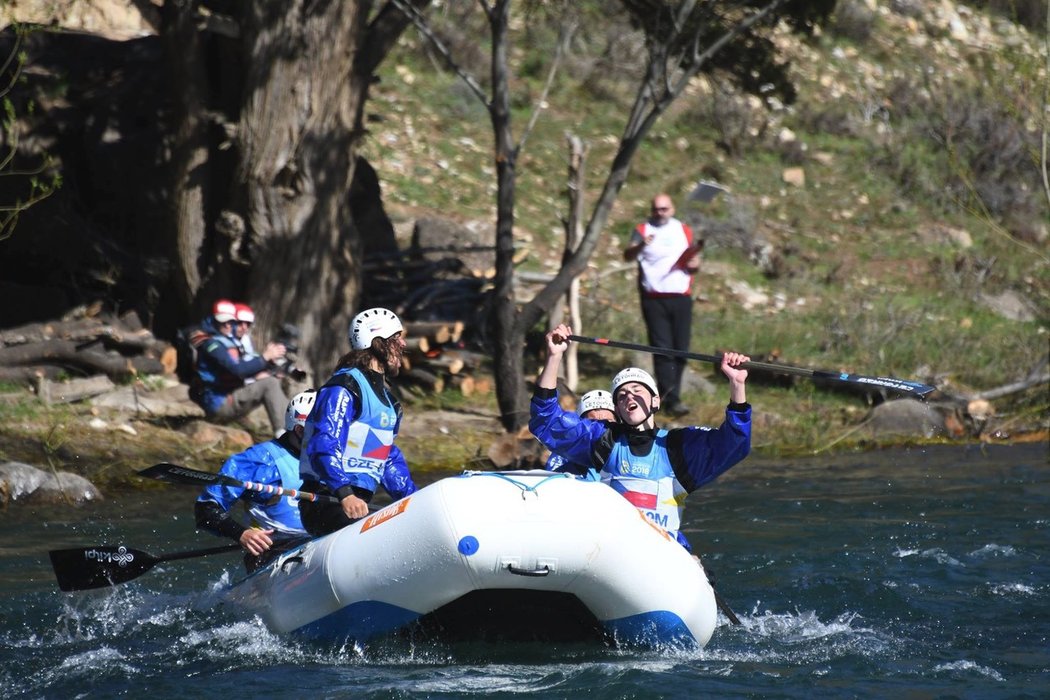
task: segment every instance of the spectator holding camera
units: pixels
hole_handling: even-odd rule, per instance
[[[235,305],[236,309],[235,318],[235,336],[242,349],[242,358],[249,358],[257,356],[256,355],[250,334],[251,328],[254,323],[255,317],[254,312],[251,307],[246,304],[237,302]]]
[[[233,421],[246,415],[260,404],[264,406],[275,435],[284,433],[284,414],[288,402],[278,378],[269,372],[271,365],[286,356],[286,347],[279,343],[268,343],[261,355],[246,356],[237,336],[237,305],[227,300],[219,300],[214,304],[211,316],[205,325],[210,337],[197,347],[196,370],[190,396],[204,411],[209,420],[222,423]]]

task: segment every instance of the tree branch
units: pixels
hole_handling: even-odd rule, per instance
[[[519,152],[523,149],[526,141],[537,121],[543,105],[548,96],[561,61],[577,29],[577,25],[573,23],[563,25],[559,30],[559,36],[554,57],[553,57],[542,92],[535,104],[529,120],[521,135],[515,150]]]
[[[709,59],[732,41],[747,31],[756,24],[764,20],[787,1],[785,0],[774,0],[763,8],[732,27],[732,28],[700,54],[694,54],[693,63],[688,71],[680,78],[673,94],[677,96],[687,85],[690,80],[698,74],[700,70]]]
[[[431,0],[392,0],[384,4],[369,24],[367,32],[355,62],[358,73],[362,75],[371,75],[386,56],[409,24],[415,24],[416,18],[421,17],[420,11],[429,4]]]
[[[568,288],[574,278],[583,272],[597,244],[613,205],[628,176],[633,158],[645,136],[669,105],[676,99],[709,59],[725,46],[778,9],[787,0],[774,0],[762,8],[734,25],[704,51],[694,55],[694,61],[673,84],[668,80],[667,65],[669,54],[668,47],[678,35],[662,42],[649,40],[648,45],[650,55],[645,78],[641,84],[607,177],[579,245],[565,260],[555,277],[529,302],[522,307],[520,322],[527,327],[538,322],[545,310],[550,308]],[[663,94],[656,96],[655,89],[660,82],[664,83]],[[684,21],[680,16],[674,20],[680,26],[684,26]],[[693,8],[694,3],[688,2],[681,7]]]
[[[414,6],[404,0],[389,0],[394,5],[403,13],[410,18],[411,22],[444,60],[448,68],[461,78],[471,91],[482,103],[489,110],[489,99],[481,85],[454,60],[449,49],[444,44],[433,32],[422,16]],[[486,14],[491,11],[486,7]],[[486,3],[482,2],[483,8]]]

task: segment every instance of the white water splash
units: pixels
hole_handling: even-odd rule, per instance
[[[968,660],[963,660],[937,665],[934,669],[935,672],[963,672],[968,673],[972,672],[992,679],[1000,682],[1004,682],[1005,678],[995,670]]]
[[[923,558],[935,560],[938,564],[945,564],[962,568],[967,567],[962,562],[956,559],[940,548],[930,548],[932,549],[923,550],[920,555]]]
[[[793,614],[773,613],[767,610],[763,614],[744,618],[741,621],[745,629],[758,636],[775,638],[780,642],[793,643],[859,632],[870,632],[871,630],[853,627],[853,622],[860,619],[859,615],[849,612],[841,614],[833,622],[825,623],[819,619],[814,611],[797,612]]]
[[[892,654],[899,641],[886,633],[862,624],[863,617],[853,612],[845,612],[827,622],[821,620],[814,611],[797,611],[793,613],[778,613],[767,610],[759,612],[760,601],[749,614],[739,615],[742,624],[737,627],[721,627],[713,642],[701,652],[703,660],[745,663],[786,663],[793,667],[803,664],[827,662],[841,657],[857,655],[868,658],[881,657]],[[718,635],[736,635],[742,639],[730,640]],[[722,647],[728,641],[730,646]]]
[[[1037,589],[1028,585],[1020,583],[1011,583],[1007,584],[996,584],[991,586],[991,592],[996,595],[1007,597],[1018,596],[1033,596],[1037,595]]]
[[[980,548],[971,552],[969,556],[977,558],[987,557],[1010,556],[1015,556],[1016,552],[1015,548],[1009,545],[987,544]]]

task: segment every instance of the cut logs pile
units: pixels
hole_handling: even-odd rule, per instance
[[[38,383],[42,380],[52,380],[61,376],[88,377],[101,375],[114,382],[122,382],[141,375],[171,375],[176,371],[177,351],[171,344],[156,338],[133,312],[117,316],[102,313],[96,308],[88,307],[79,309],[60,320],[29,324],[0,331],[0,381]]]
[[[462,339],[466,324],[462,321],[406,321],[405,326],[406,349],[401,370],[396,381],[399,386],[410,389],[418,393],[439,393],[447,389],[456,389],[466,396],[487,394],[492,391],[492,379],[484,364],[487,358],[484,354],[464,349]]]
[[[484,317],[492,288],[493,270],[483,267],[484,262],[491,263],[494,247],[486,245],[453,245],[438,235],[438,245],[424,246],[420,242],[435,235],[432,221],[427,234],[418,224],[413,245],[404,251],[385,252],[366,257],[363,268],[362,308],[380,306],[394,310],[405,325],[406,350],[402,369],[396,381],[404,398],[411,400],[412,395],[436,394],[449,389],[459,390],[465,396],[487,394],[494,389],[485,354],[469,350],[485,344],[483,324],[475,321]],[[469,240],[468,232],[458,230],[441,234],[451,240]]]
[[[364,281],[361,304],[363,308],[378,306],[391,309],[403,319],[420,320],[476,318],[480,308],[484,305],[487,292],[491,289],[491,276],[485,271],[471,269],[460,255],[446,255],[444,252],[457,249],[446,248],[439,251],[411,249],[405,252],[391,253],[367,258],[363,266]]]

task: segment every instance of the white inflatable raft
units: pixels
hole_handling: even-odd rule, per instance
[[[570,640],[595,634],[620,644],[650,646],[704,646],[712,636],[717,617],[714,593],[702,568],[683,548],[607,485],[544,471],[470,472],[438,481],[344,529],[292,550],[231,588],[228,599],[262,618],[270,629],[327,641],[361,641],[434,622],[441,631],[468,635],[503,630],[519,638]]]

